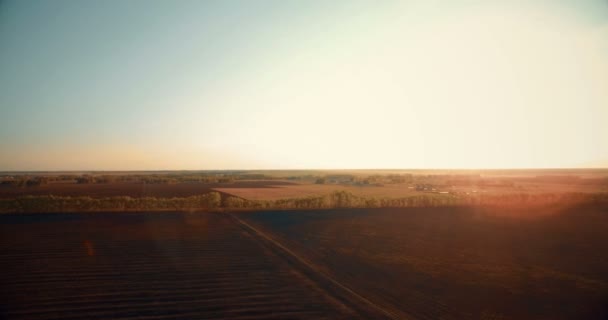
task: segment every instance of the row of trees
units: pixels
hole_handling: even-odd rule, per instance
[[[217,192],[212,192],[203,195],[187,197],[161,198],[149,197],[134,198],[126,196],[98,198],[84,197],[33,196],[28,196],[11,199],[0,199],[0,212],[83,212],[106,211],[186,211],[206,209],[215,209],[221,207],[221,195]]]
[[[608,205],[608,193],[522,193],[508,193],[504,194],[483,194],[460,196],[460,203],[464,205],[469,205],[474,206],[478,205],[491,206],[521,206],[548,205],[558,203],[565,204],[588,203],[598,203]]]
[[[48,183],[49,179],[45,177],[21,177],[23,178],[16,179],[4,180],[0,181],[0,186],[13,187],[30,187],[44,185]]]
[[[399,198],[368,197],[358,196],[346,191],[337,191],[330,194],[319,196],[315,196],[300,198],[281,199],[272,201],[244,201],[243,208],[250,206],[265,208],[290,209],[319,209],[342,208],[371,208],[394,207],[425,207],[448,206],[457,204],[458,198],[452,195],[428,194],[420,194]]]
[[[587,202],[608,204],[608,194],[584,194],[580,193],[562,194],[514,194],[471,196],[460,196],[448,194],[417,194],[406,197],[398,198],[361,197],[346,191],[337,191],[327,195],[274,200],[249,200],[232,196],[222,197],[217,191],[197,196],[166,198],[145,197],[135,198],[125,196],[100,198],[82,197],[28,196],[12,199],[0,199],[0,212],[84,212],[107,211],[185,211],[231,209],[246,209],[250,210],[271,209],[310,209],[414,207],[467,206],[508,206],[531,205],[545,205],[555,203],[574,203]]]
[[[217,191],[197,196],[166,198],[145,197],[139,198],[134,198],[126,196],[97,198],[87,197],[33,196],[28,196],[11,199],[0,199],[0,212],[74,212],[105,211],[182,211],[224,209],[318,209],[341,208],[369,208],[392,207],[443,206],[457,204],[457,198],[453,196],[440,196],[432,194],[426,194],[402,198],[387,198],[361,197],[345,191],[339,191],[326,195],[301,198],[294,198],[274,200],[249,200],[232,196],[222,197]]]

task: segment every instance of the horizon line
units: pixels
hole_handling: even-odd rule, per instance
[[[515,168],[434,168],[427,168],[308,168],[266,169],[254,168],[246,169],[242,168],[234,169],[62,169],[40,170],[0,170],[0,174],[13,173],[60,173],[67,172],[71,173],[90,172],[108,172],[112,173],[133,172],[216,172],[239,171],[329,171],[505,171],[552,170],[572,170],[576,171],[593,170],[608,170],[608,167],[537,167]]]

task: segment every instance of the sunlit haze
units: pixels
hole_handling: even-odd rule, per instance
[[[608,167],[608,2],[602,1],[377,1],[4,1],[0,2],[0,170],[84,170],[354,168],[505,168]]]

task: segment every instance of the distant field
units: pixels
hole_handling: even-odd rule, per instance
[[[240,197],[250,200],[274,200],[286,198],[297,198],[311,196],[316,196],[328,194],[335,191],[348,191],[356,195],[361,196],[388,197],[403,197],[417,192],[406,185],[376,186],[356,186],[332,184],[333,185],[307,184],[293,184],[291,185],[280,185],[264,188],[214,188],[215,190]]]
[[[250,200],[274,200],[326,195],[336,191],[346,191],[356,196],[372,198],[403,198],[426,192],[440,192],[464,195],[479,194],[497,195],[514,194],[608,193],[608,170],[592,169],[555,169],[551,170],[389,170],[279,171],[267,171],[135,172],[48,173],[6,173],[0,176],[0,199],[13,198],[26,195],[48,195],[78,197],[83,196],[97,198],[118,196],[167,198],[196,196],[214,191],[219,191],[224,199],[228,195]]]
[[[273,181],[238,181],[230,183],[206,183],[194,182],[170,184],[148,184],[123,182],[117,183],[84,184],[68,183],[56,183],[32,187],[6,187],[0,186],[0,198],[9,198],[26,195],[84,196],[97,197],[121,196],[140,197],[187,197],[217,191],[225,195],[232,195],[250,200],[274,200],[278,199],[325,195],[335,191],[348,191],[355,195],[367,197],[381,197],[398,198],[420,193],[412,185],[398,184],[359,186],[340,184],[293,183],[288,181],[275,180]],[[439,188],[443,191],[462,193],[471,193],[475,192],[491,194],[512,193],[555,193],[578,192],[592,193],[597,192],[608,192],[608,186],[595,184],[585,185],[552,183],[519,182],[516,187],[474,186],[459,186]]]
[[[203,194],[213,191],[216,189],[229,190],[236,188],[256,189],[271,186],[280,186],[290,183],[279,181],[238,181],[230,183],[212,183],[190,182],[171,184],[151,184],[124,182],[87,184],[67,183],[54,183],[32,187],[14,187],[0,186],[0,198],[11,198],[16,196],[29,195],[83,196],[98,197],[123,196],[138,197],[185,197]]]
[[[406,184],[390,184],[379,186],[372,185],[366,186],[357,186],[341,184],[296,184],[274,185],[271,184],[266,187],[232,187],[228,188],[222,187],[217,187],[213,190],[250,200],[274,200],[288,198],[295,198],[324,195],[336,191],[347,191],[357,196],[370,197],[376,197],[399,198],[422,193],[416,190],[414,186]],[[582,185],[557,183],[519,182],[515,187],[509,186],[505,187],[497,186],[480,186],[474,185],[438,187],[438,191],[465,194],[488,194],[492,195],[499,194],[526,193],[534,194],[539,193],[565,193],[580,192],[585,193],[608,192],[608,186],[602,185]]]

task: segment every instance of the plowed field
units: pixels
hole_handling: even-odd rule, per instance
[[[360,317],[358,313],[321,287],[273,249],[242,228],[228,215],[202,214],[92,214],[0,216],[0,318],[15,319],[277,319],[348,319]]]
[[[243,213],[241,218],[272,234],[285,245],[295,250],[308,259],[317,262],[317,267],[381,307],[405,318],[426,319],[608,319],[608,208],[590,205],[565,208],[551,208],[520,211],[503,209],[459,208],[426,208],[294,211],[274,211]]]

